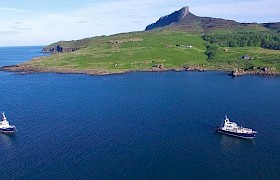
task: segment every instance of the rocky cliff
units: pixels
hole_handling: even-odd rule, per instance
[[[177,23],[181,21],[185,18],[187,20],[196,20],[198,17],[190,13],[189,9],[190,8],[186,6],[178,11],[173,12],[172,14],[161,17],[156,23],[153,23],[147,26],[145,30],[149,30],[157,28],[162,27],[169,25],[173,23]]]
[[[278,31],[280,30],[280,23],[264,23],[260,24],[256,23],[240,23],[233,20],[227,20],[219,18],[204,17],[200,17],[195,15],[190,12],[189,7],[186,6],[178,11],[173,12],[172,14],[161,17],[158,21],[147,26],[145,30],[151,30],[153,29],[166,27],[179,29],[181,30],[188,31],[205,32],[217,29],[235,29],[247,27],[257,26],[261,28],[265,28],[272,29]]]
[[[91,40],[89,38],[85,38],[87,39],[83,39],[74,41],[62,41],[43,47],[42,52],[58,53],[71,52],[75,51],[87,46]]]

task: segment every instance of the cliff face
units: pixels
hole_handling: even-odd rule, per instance
[[[172,24],[170,23],[175,23],[180,21],[188,16],[188,18],[186,19],[195,18],[197,17],[195,16],[189,12],[189,7],[185,7],[177,11],[176,11],[169,15],[161,17],[156,23],[151,24],[147,26],[145,30],[149,30],[154,29],[159,27],[163,27]]]
[[[62,41],[43,47],[42,52],[58,53],[71,52],[78,50],[81,48],[85,47],[89,44],[90,40],[91,39],[87,38],[85,39],[73,41]]]

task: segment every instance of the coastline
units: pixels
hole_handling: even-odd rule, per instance
[[[176,72],[189,71],[203,72],[212,71],[222,71],[231,76],[234,77],[242,76],[247,75],[258,75],[269,76],[280,75],[280,73],[269,67],[265,67],[261,68],[258,70],[247,70],[235,68],[232,70],[219,68],[221,69],[214,69],[216,68],[210,69],[202,68],[198,66],[187,67],[181,68],[153,68],[149,69],[131,70],[125,70],[113,71],[94,69],[78,69],[68,68],[46,67],[34,66],[24,63],[23,64],[13,65],[4,66],[0,67],[0,71],[15,72],[13,73],[26,74],[47,73],[70,74],[77,74],[96,75],[100,76],[104,75],[108,75],[123,74],[131,72],[163,72],[172,71]]]
[[[23,64],[17,64],[19,65],[14,65],[4,66],[0,67],[0,71],[13,72],[23,74],[45,73],[49,73],[68,74],[76,74],[97,75],[106,75],[123,74],[131,72],[163,72],[172,71],[176,72],[187,71],[195,71],[200,72],[211,71],[203,68],[191,67],[176,69],[178,68],[153,68],[149,69],[131,70],[109,71],[105,70],[91,69],[73,69],[69,68],[43,67],[34,66]]]

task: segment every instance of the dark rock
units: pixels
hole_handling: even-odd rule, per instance
[[[272,67],[261,67],[260,70],[261,71],[257,74],[271,75],[275,75],[276,73],[276,68]]]
[[[250,60],[252,58],[248,55],[243,55],[241,58],[245,60]]]
[[[153,65],[151,69],[153,70],[151,71],[160,71],[164,70],[164,65],[162,64],[156,64],[154,65]]]
[[[71,47],[73,48],[69,47],[64,47],[60,45],[56,45],[58,46],[49,46],[43,47],[42,52],[46,52],[57,53],[72,52],[77,50],[81,48],[77,47]]]
[[[76,51],[87,46],[91,41],[90,37],[85,39],[73,41],[62,41],[43,47],[42,52],[54,53],[58,53],[71,52]]]
[[[243,75],[245,75],[245,70],[243,69],[234,68],[234,69],[231,73],[232,76],[235,77]]]

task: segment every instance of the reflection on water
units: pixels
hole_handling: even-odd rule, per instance
[[[16,135],[14,134],[6,134],[0,133],[0,141],[1,147],[4,147],[6,149],[11,149],[14,145],[16,141]]]
[[[16,156],[17,155],[16,150],[15,144],[17,139],[15,134],[6,134],[0,133],[0,146],[1,146],[0,150],[2,163],[6,165],[12,162],[13,162],[13,160]]]
[[[240,148],[242,146],[250,147],[254,147],[256,144],[256,140],[254,139],[247,139],[235,137],[227,135],[221,134],[220,135],[220,145],[222,149],[222,150],[227,151],[232,150],[238,148]]]

